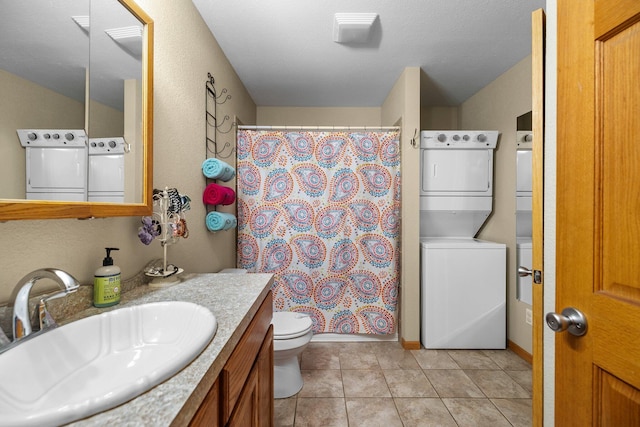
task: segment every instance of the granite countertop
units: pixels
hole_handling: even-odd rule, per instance
[[[196,303],[209,308],[216,317],[218,324],[216,334],[204,351],[190,364],[173,377],[130,401],[112,409],[69,424],[73,426],[103,426],[107,425],[128,426],[180,426],[187,425],[216,379],[259,307],[270,288],[272,274],[224,274],[208,274],[186,275],[181,283],[171,287],[155,289],[147,286],[140,286],[122,295],[122,299],[119,305],[105,309],[90,308],[65,320],[70,321],[118,308],[158,301],[184,301]]]

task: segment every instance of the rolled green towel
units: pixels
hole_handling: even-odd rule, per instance
[[[237,218],[232,214],[213,211],[206,214],[206,226],[209,231],[219,231],[226,230],[237,227]]]
[[[203,161],[202,168],[203,173],[207,178],[221,180],[225,182],[230,181],[235,175],[235,169],[225,162],[219,159],[215,158],[208,158]]]

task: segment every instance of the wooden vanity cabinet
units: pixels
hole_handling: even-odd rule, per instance
[[[272,295],[270,291],[227,361],[220,374],[190,423],[191,426],[225,426],[234,427],[273,426],[273,329],[271,325],[272,313]]]

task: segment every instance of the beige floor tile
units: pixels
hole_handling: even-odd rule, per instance
[[[499,369],[499,366],[488,356],[481,350],[449,350],[448,353],[462,369]]]
[[[532,404],[531,399],[490,399],[494,404],[502,413],[514,427],[528,427],[532,426]]]
[[[490,398],[531,398],[530,393],[523,388],[502,370],[464,370],[468,377],[477,384],[486,396]]]
[[[424,370],[425,374],[440,397],[479,398],[485,396],[477,385],[461,370]]]
[[[375,354],[381,369],[419,369],[420,367],[417,362],[411,351],[400,348],[390,348]]]
[[[299,398],[298,401],[295,420],[295,427],[345,427],[349,426],[344,398]]]
[[[420,368],[415,370],[382,370],[392,396],[395,397],[438,397],[436,392]]]
[[[380,369],[375,353],[363,352],[364,353],[351,352],[342,352],[339,354],[340,366],[342,370],[358,370],[363,369],[365,370]]]
[[[450,399],[442,399],[445,405],[452,415],[457,423],[461,427],[511,427],[511,425],[498,409],[493,404],[489,399]]]
[[[313,341],[308,344],[307,349],[322,349],[337,352],[342,348],[343,348],[345,343],[337,342],[321,342]],[[352,343],[347,343],[350,344]]]
[[[501,369],[506,370],[531,370],[532,368],[531,364],[530,364],[512,351],[507,349],[508,350],[484,350],[483,352],[493,360]]]
[[[381,370],[342,370],[342,376],[344,387],[344,391],[345,397],[392,397],[383,374]]]
[[[365,342],[350,342],[348,343],[342,343],[342,345],[338,347],[336,353],[342,354],[346,353],[351,354],[355,354],[376,353],[372,348],[373,343]]]
[[[409,427],[458,427],[453,418],[441,400],[437,398],[394,398],[395,403],[401,418],[405,426]]]
[[[445,350],[430,350],[422,349],[420,350],[410,350],[419,365],[423,369],[461,369]]]
[[[382,341],[380,342],[366,342],[370,352],[377,353],[381,353],[389,351],[404,349],[399,341]]]
[[[350,427],[402,427],[403,425],[393,400],[392,398],[346,398],[347,411]]]
[[[298,397],[344,397],[341,370],[301,370],[303,381],[303,387],[298,394]]]
[[[293,427],[295,418],[297,396],[284,399],[274,399],[274,423],[275,427]]]
[[[448,426],[499,427],[504,426],[529,427],[531,423],[531,366],[509,350],[404,350],[399,342],[311,342],[302,354],[301,363],[304,386],[298,395],[288,399],[277,399],[274,404],[276,427],[327,426],[348,427],[391,426],[419,427],[426,426]]]
[[[505,370],[505,374],[506,373],[512,378],[521,386],[530,393],[532,393],[532,371],[517,371]]]
[[[304,350],[301,356],[301,369],[307,370],[314,369],[340,369],[340,361],[335,347],[328,345],[313,345],[311,344]]]

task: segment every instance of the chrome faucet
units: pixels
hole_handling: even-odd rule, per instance
[[[36,308],[35,314],[39,321],[39,327],[41,331],[58,326],[49,313],[47,307],[47,301],[65,296],[76,291],[80,286],[79,282],[73,277],[67,273],[61,270],[52,268],[45,268],[36,270],[29,273],[21,279],[14,289],[10,300],[13,307],[12,323],[13,341],[14,343],[30,335],[33,331],[29,311],[29,300],[30,292],[34,284],[39,280],[44,278],[54,280],[63,291],[52,294],[43,297]]]

